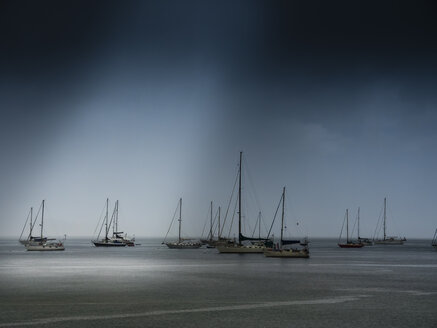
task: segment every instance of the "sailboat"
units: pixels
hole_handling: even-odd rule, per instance
[[[36,236],[32,236],[33,229],[38,217],[39,211],[34,221],[33,220],[33,207],[31,207],[27,218],[22,230],[22,232],[19,238],[19,242],[23,245],[25,245],[29,243],[46,242],[48,238],[44,237]],[[25,230],[30,217],[30,221],[29,228],[30,226],[29,233],[26,239],[22,239]]]
[[[296,249],[283,247],[288,244],[293,244],[300,243],[299,239],[296,241],[284,240],[283,236],[284,226],[284,222],[285,192],[285,188],[284,186],[283,191],[281,198],[282,198],[282,213],[281,230],[281,234],[280,241],[279,245],[271,250],[265,250],[263,254],[267,257],[295,258],[309,258],[309,251],[307,245],[302,249]]]
[[[357,219],[358,225],[358,242],[364,245],[365,246],[372,246],[373,244],[373,240],[369,238],[364,238],[360,237],[360,207],[358,207]]]
[[[342,248],[360,248],[364,246],[365,245],[360,242],[354,242],[349,239],[349,233],[348,214],[348,209],[346,209],[346,243],[340,243],[340,242],[342,231],[341,231],[339,239],[338,246]],[[343,224],[344,226],[344,221]],[[343,226],[342,229],[343,231]]]
[[[434,236],[432,240],[432,241],[431,245],[435,248],[437,249],[437,228],[434,235]]]
[[[43,236],[44,219],[45,199],[42,202],[41,222],[40,226],[41,228],[40,233],[40,237],[31,237],[32,230],[30,233],[28,241],[25,246],[28,251],[61,251],[65,250],[64,244],[60,241],[54,241],[57,240],[52,238],[50,239]],[[33,229],[34,222],[31,230]]]
[[[242,217],[242,201],[241,197],[242,177],[242,152],[240,152],[239,177],[238,206],[238,212],[239,224],[238,226],[239,230],[238,239],[238,243],[234,244],[222,245],[218,245],[217,248],[220,253],[263,253],[266,247],[266,243],[267,244],[272,242],[267,238],[264,239],[247,237],[243,235],[241,227],[242,223],[241,219]],[[243,245],[243,241],[257,242],[257,244]]]
[[[168,248],[175,249],[195,249],[201,247],[202,244],[199,242],[195,242],[181,238],[181,233],[182,211],[182,199],[181,197],[178,204],[179,210],[179,220],[178,218],[179,224],[178,241],[176,242],[165,242],[165,241],[173,223],[174,219],[172,220],[168,231],[162,243],[167,245]]]
[[[99,233],[96,239],[91,242],[97,247],[125,247],[126,243],[124,242],[122,237],[119,236],[117,231],[113,227],[113,234],[112,238],[108,237],[111,226],[113,221],[117,220],[118,212],[118,201],[117,201],[110,221],[109,218],[109,200],[107,197],[106,202],[106,214],[101,226]],[[102,231],[104,225],[105,227],[105,234],[104,238],[100,239],[100,234]]]
[[[387,236],[386,233],[386,216],[387,218],[386,211],[386,198],[384,198],[384,205],[383,224],[383,239],[374,239],[374,243],[376,244],[385,245],[402,245],[406,239],[405,237],[401,238],[393,236]]]

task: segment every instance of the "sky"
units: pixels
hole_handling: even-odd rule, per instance
[[[227,206],[238,168],[239,152],[243,150],[243,217],[246,234],[254,228],[258,212],[262,212],[264,231],[271,223],[283,189],[286,185],[286,217],[288,233],[293,236],[338,237],[347,207],[355,220],[357,208],[361,209],[361,236],[373,237],[385,196],[388,204],[388,234],[416,238],[431,238],[437,226],[436,195],[437,175],[437,41],[436,4],[430,1],[162,1],[2,1],[0,5],[0,228],[0,236],[19,237],[31,205],[36,208],[46,199],[45,232],[50,236],[92,236],[108,196],[111,209],[119,199],[120,229],[131,235],[161,237],[166,233],[179,199],[183,198],[183,236],[200,236],[208,217],[210,201],[224,210]],[[276,220],[273,230],[278,235],[280,228]],[[229,236],[236,235],[236,222]],[[174,226],[169,236],[178,234]]]

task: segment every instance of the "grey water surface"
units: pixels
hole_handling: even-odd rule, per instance
[[[373,246],[360,249],[340,249],[332,239],[313,239],[310,245],[311,259],[292,259],[266,258],[261,254],[219,254],[217,250],[204,248],[191,250],[170,249],[160,244],[160,239],[137,239],[138,245],[132,248],[95,248],[88,239],[68,239],[65,252],[28,252],[17,241],[10,239],[0,241],[0,327],[42,326],[51,327],[300,327],[437,327],[437,251],[431,247],[429,240],[412,240],[401,246]]]

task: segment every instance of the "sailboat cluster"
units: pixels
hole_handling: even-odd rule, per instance
[[[224,221],[221,223],[221,207],[219,207],[215,218],[213,218],[213,205],[211,201],[210,212],[210,226],[209,233],[206,239],[182,238],[181,232],[182,228],[182,198],[179,199],[174,215],[162,244],[172,249],[196,249],[204,245],[208,248],[216,248],[219,253],[261,253],[268,257],[295,258],[309,258],[310,254],[308,246],[309,242],[307,236],[302,240],[297,239],[293,240],[284,238],[285,222],[285,198],[286,187],[283,188],[279,203],[269,231],[265,237],[261,237],[261,211],[257,220],[258,229],[258,237],[244,235],[242,229],[242,152],[240,152],[238,172],[231,198],[232,199],[237,181],[238,181],[238,194],[234,212],[238,203],[238,238],[224,237],[223,232],[231,201],[229,203]],[[24,245],[28,251],[60,251],[65,249],[63,241],[57,240],[44,236],[44,221],[45,201],[43,200],[37,214],[33,218],[33,208],[31,208],[19,239],[20,243]],[[109,199],[105,199],[105,215],[99,222],[97,226],[98,234],[91,242],[96,247],[135,247],[135,237],[129,239],[119,228],[119,200],[115,202],[111,216],[109,212]],[[376,230],[373,238],[364,238],[360,236],[360,208],[358,208],[356,221],[357,225],[357,238],[353,240],[349,227],[349,209],[347,209],[340,234],[338,246],[342,248],[360,248],[376,244],[385,245],[402,245],[407,239],[387,235],[387,199],[384,198],[383,216],[382,220],[383,238],[376,238]],[[279,208],[282,208],[280,238],[277,243],[271,233]],[[178,222],[178,239],[174,241],[166,240],[176,218]],[[437,249],[437,229],[431,244]],[[39,234],[35,234],[37,221],[40,227]],[[30,228],[27,236],[23,236],[27,226]],[[344,229],[346,234],[346,241],[342,240]]]

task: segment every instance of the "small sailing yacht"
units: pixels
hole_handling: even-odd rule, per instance
[[[42,202],[42,206],[41,225],[40,223],[41,228],[40,237],[38,238],[32,237],[30,232],[28,243],[25,244],[26,249],[29,251],[61,251],[65,250],[64,244],[60,241],[54,241],[57,239],[51,239],[44,237],[43,238],[44,217],[45,199]]]
[[[116,223],[113,221],[118,221],[118,201],[116,202],[113,213],[109,221],[109,200],[107,197],[106,202],[106,212],[104,220],[102,222],[99,233],[96,239],[91,242],[97,247],[125,247],[126,245],[123,239],[120,235],[118,235],[122,233],[115,230],[115,225],[119,223]],[[103,228],[103,224],[105,227],[105,234],[104,238],[100,239],[100,234]],[[114,222],[113,230],[113,234],[112,238],[108,237],[111,226]]]
[[[406,241],[406,238],[400,238],[396,236],[387,236],[386,233],[386,217],[387,219],[386,210],[386,202],[387,204],[386,198],[384,198],[384,202],[383,231],[383,239],[374,239],[374,243],[380,245],[403,245],[404,241]]]
[[[360,207],[358,207],[357,217],[358,229],[358,238],[357,238],[359,243],[363,244],[365,246],[373,246],[374,244],[372,239],[368,238],[364,238],[360,237]]]
[[[263,253],[267,246],[272,244],[272,241],[267,238],[252,238],[244,236],[241,229],[242,223],[242,203],[241,199],[242,179],[242,152],[240,152],[240,160],[238,177],[239,179],[238,204],[239,230],[238,239],[238,243],[221,245],[217,245],[216,249],[217,248],[220,253]],[[257,244],[243,245],[243,241],[255,242]]]
[[[271,250],[265,250],[263,254],[267,257],[295,258],[309,258],[309,250],[306,242],[306,246],[302,249],[298,249],[288,248],[284,245],[291,244],[296,244],[301,242],[299,240],[295,241],[290,241],[284,240],[283,236],[284,226],[284,222],[285,192],[285,188],[284,186],[283,191],[281,198],[282,198],[282,211],[281,232],[281,236],[279,245]]]
[[[168,248],[175,249],[193,249],[200,248],[202,244],[199,242],[197,242],[186,239],[181,238],[181,233],[182,211],[182,198],[180,198],[177,208],[179,208],[179,226],[178,241],[176,242],[165,242],[165,241],[173,223],[174,217],[171,223],[168,231],[162,243],[167,245]]]
[[[33,218],[33,207],[31,207],[27,218],[25,223],[21,234],[19,238],[19,242],[23,245],[25,245],[31,243],[46,242],[48,238],[44,237],[36,236],[32,236],[33,229],[38,217],[39,211],[34,221]],[[27,223],[29,220],[30,217],[30,225],[29,223],[30,228],[29,233],[26,239],[22,239]]]
[[[349,239],[349,233],[348,214],[348,209],[346,209],[346,243],[340,243],[340,242],[342,231],[341,231],[339,239],[338,246],[342,248],[360,248],[364,246],[365,245],[360,242],[354,242]],[[343,224],[344,226],[344,221]],[[343,226],[342,229],[343,231]]]

